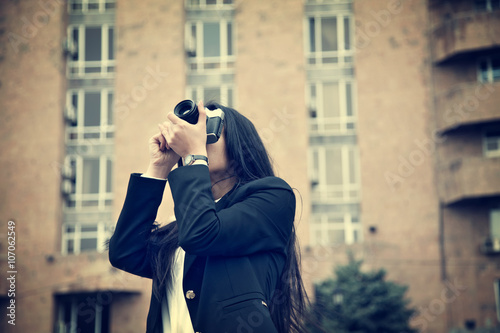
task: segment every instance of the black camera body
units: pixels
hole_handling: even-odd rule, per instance
[[[220,109],[210,110],[205,108],[207,116],[206,121],[207,140],[207,144],[211,144],[217,142],[221,135],[224,122],[224,112]],[[174,113],[175,115],[191,124],[197,124],[199,114],[197,106],[192,100],[183,100],[176,105],[174,109]]]

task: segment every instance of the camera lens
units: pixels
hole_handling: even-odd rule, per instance
[[[183,115],[191,111],[193,106],[192,104],[193,104],[190,100],[187,100],[180,102],[177,107],[178,107],[178,113],[181,115]]]
[[[183,100],[176,105],[174,109],[174,114],[180,118],[192,124],[193,124],[197,123],[198,119],[198,110],[196,105],[193,101],[189,100]]]

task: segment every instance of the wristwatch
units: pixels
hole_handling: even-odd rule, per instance
[[[207,164],[208,166],[208,160],[207,156],[201,155],[194,155],[188,154],[183,160],[183,165],[186,166],[192,165],[196,160],[204,160]]]

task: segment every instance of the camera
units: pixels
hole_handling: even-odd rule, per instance
[[[206,118],[207,144],[211,144],[217,142],[221,135],[224,122],[224,112],[220,109],[212,110],[205,108],[207,117]],[[176,105],[174,109],[174,113],[175,115],[191,124],[197,124],[199,114],[197,106],[192,100],[183,100]]]

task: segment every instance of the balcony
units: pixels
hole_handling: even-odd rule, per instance
[[[436,96],[436,124],[438,132],[443,133],[462,127],[478,124],[496,121],[500,120],[500,113],[497,106],[500,105],[500,82],[483,84],[478,82],[473,84],[463,84],[457,85],[446,92]]]
[[[431,32],[432,54],[434,62],[439,63],[449,59],[460,54],[500,46],[500,11],[493,11],[491,12],[472,12],[458,13],[447,18],[443,19],[442,23],[433,29]]]
[[[438,168],[439,176],[439,194],[441,201],[445,204],[453,204],[463,201],[489,197],[500,196],[500,158],[472,157],[467,157],[444,162],[440,164]]]

